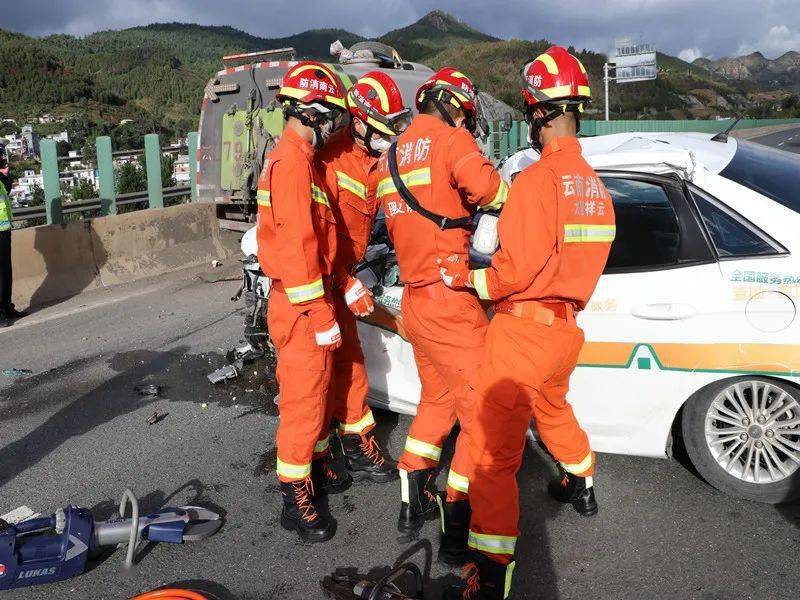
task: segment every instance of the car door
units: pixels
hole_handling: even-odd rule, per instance
[[[606,270],[586,308],[579,316],[579,324],[585,329],[586,343],[571,382],[570,400],[580,421],[589,433],[594,448],[603,451],[642,455],[663,456],[668,443],[671,423],[679,406],[697,388],[691,373],[702,358],[698,353],[730,319],[733,309],[716,257],[681,180],[676,177],[605,171],[602,176],[614,202],[617,225],[617,233]]]

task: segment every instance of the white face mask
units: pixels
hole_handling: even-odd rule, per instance
[[[392,142],[382,137],[377,136],[373,136],[371,139],[369,144],[372,151],[379,154],[382,154],[388,150],[391,146]]]

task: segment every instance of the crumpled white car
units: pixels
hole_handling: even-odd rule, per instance
[[[577,319],[587,334],[568,397],[597,451],[664,458],[672,455],[673,435],[681,439],[694,466],[709,483],[732,495],[775,504],[800,497],[800,320],[796,314],[800,294],[800,157],[753,143],[703,134],[652,134],[630,133],[581,139],[584,154],[603,179],[614,200],[618,232],[606,271],[587,307]],[[380,310],[359,326],[371,384],[370,403],[402,413],[413,413],[419,400],[420,386],[410,345],[403,339],[399,314],[401,291],[386,234],[375,240],[361,277],[379,289]],[[507,181],[539,157],[530,149],[511,156],[501,167]]]

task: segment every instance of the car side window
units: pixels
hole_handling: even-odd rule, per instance
[[[678,263],[680,258],[681,232],[678,215],[666,190],[659,184],[647,181],[614,177],[603,177],[603,181],[612,197],[615,211],[617,230],[616,236],[607,265],[607,270],[642,270],[668,266]]]
[[[705,193],[693,188],[691,193],[700,214],[720,258],[748,257],[781,254],[786,250],[736,213]]]

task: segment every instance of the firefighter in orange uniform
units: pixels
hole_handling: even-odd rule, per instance
[[[342,335],[342,347],[334,353],[333,416],[338,422],[345,462],[350,475],[357,480],[368,479],[378,482],[387,482],[397,478],[397,464],[386,458],[371,431],[376,427],[372,412],[366,402],[368,383],[363,354],[358,335],[356,316],[367,316],[373,309],[371,295],[353,274],[355,266],[364,259],[377,210],[374,186],[370,186],[370,178],[379,157],[390,145],[390,140],[401,133],[410,122],[411,111],[404,107],[400,89],[390,76],[380,71],[371,71],[359,78],[349,90],[346,99],[350,115],[350,126],[337,132],[314,158],[326,182],[326,190],[337,224],[337,284],[345,291],[344,295],[334,294],[334,307]]]
[[[402,303],[402,321],[413,350],[423,389],[417,415],[411,426],[399,464],[401,479],[401,509],[397,527],[403,534],[421,529],[425,514],[438,506],[435,479],[443,446],[457,418],[463,427],[472,414],[468,404],[482,355],[488,319],[478,297],[470,290],[451,290],[442,283],[436,261],[453,254],[466,258],[470,240],[470,221],[477,208],[500,209],[509,191],[490,161],[482,155],[473,135],[480,119],[478,94],[470,79],[453,68],[444,68],[432,76],[417,92],[417,107],[420,113],[396,142],[396,152],[390,151],[379,161],[377,194],[386,216],[388,230],[394,244],[404,288]],[[447,493],[442,511],[445,533],[439,559],[457,563],[464,557],[449,555],[451,537],[466,539],[469,520],[468,488],[470,475],[469,456],[458,441],[448,480]]]
[[[257,197],[258,207],[258,257],[265,274],[273,280],[267,316],[269,331],[278,353],[277,377],[280,388],[280,421],[277,432],[277,469],[283,500],[281,523],[284,528],[296,531],[304,542],[323,542],[335,534],[331,522],[317,509],[311,474],[313,461],[323,472],[330,472],[330,448],[319,443],[321,430],[327,431],[330,424],[324,423],[333,369],[333,351],[341,345],[341,333],[335,317],[331,283],[336,252],[336,232],[330,205],[320,181],[314,178],[313,154],[324,145],[345,113],[344,93],[340,80],[330,68],[320,63],[302,62],[287,70],[276,98],[283,108],[286,124],[281,139],[271,153],[260,175]]]
[[[598,512],[592,484],[595,459],[585,432],[581,429],[566,398],[570,376],[576,366],[585,335],[575,322],[575,314],[584,308],[603,272],[616,231],[612,201],[598,176],[583,158],[577,136],[580,114],[591,96],[584,65],[562,47],[553,47],[524,67],[524,98],[532,145],[540,151],[542,158],[517,176],[499,223],[500,248],[488,269],[471,270],[455,256],[443,262],[443,277],[455,287],[473,287],[481,298],[494,301],[496,313],[487,332],[485,358],[480,373],[475,415],[465,436],[475,465],[469,491],[472,511],[468,545],[473,563],[467,589],[447,589],[444,599],[494,600],[508,598],[514,566],[513,558],[518,534],[519,500],[516,475],[520,466],[530,419],[534,419],[540,438],[560,466],[562,476],[549,490],[559,501],[571,503],[580,514],[588,516]]]

